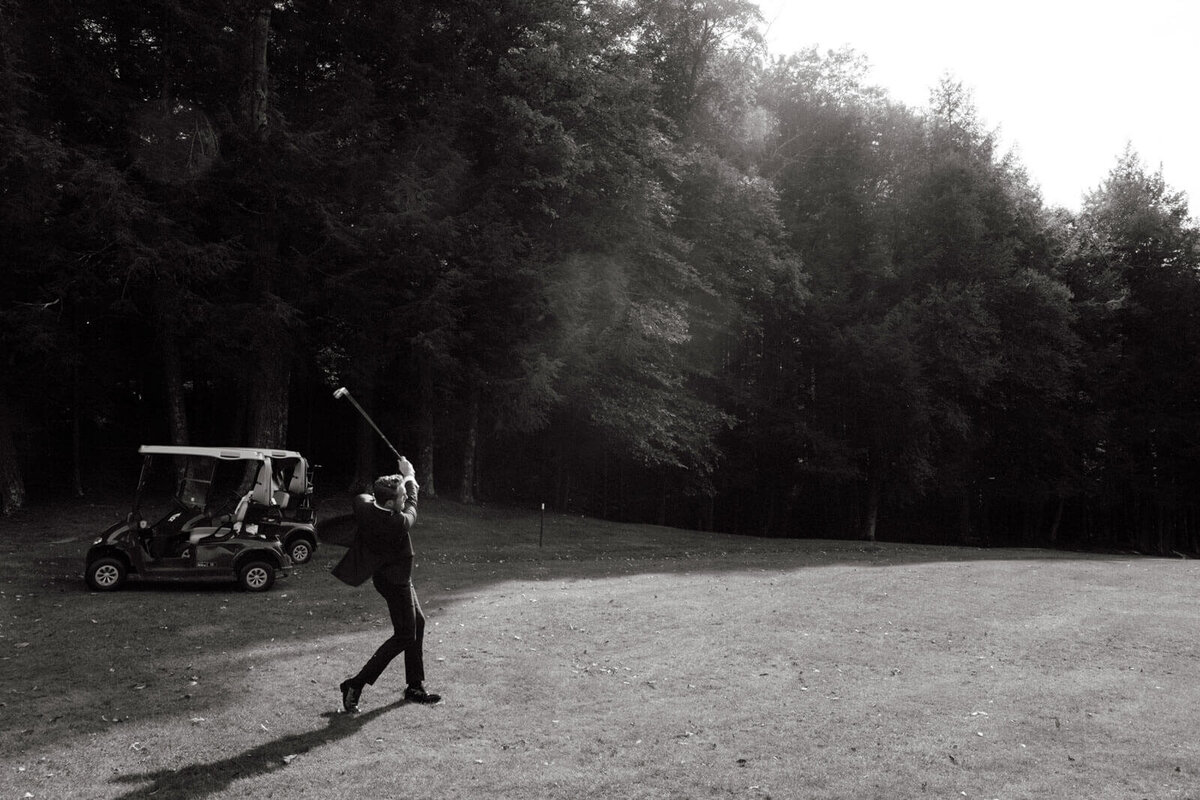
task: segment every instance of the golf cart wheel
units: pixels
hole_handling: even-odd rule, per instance
[[[287,552],[293,564],[303,564],[312,559],[314,547],[312,540],[305,537],[301,536],[296,538],[289,544]]]
[[[273,585],[275,578],[275,568],[270,564],[263,561],[251,561],[240,567],[238,574],[238,583],[244,590],[252,592],[262,592],[267,590]]]
[[[96,560],[88,565],[85,575],[86,581],[91,588],[97,591],[115,591],[123,585],[127,576],[127,569],[125,565],[120,559],[112,557],[104,557]]]

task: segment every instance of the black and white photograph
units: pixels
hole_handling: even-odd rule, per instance
[[[0,800],[392,799],[397,800],[1200,800],[1200,56],[1200,2],[908,0],[0,0]]]

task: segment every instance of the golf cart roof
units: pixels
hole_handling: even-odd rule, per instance
[[[150,455],[169,455],[209,457],[227,460],[236,460],[247,459],[252,460],[304,458],[299,452],[279,449],[232,447],[201,447],[166,445],[144,445],[139,448],[139,453]]]

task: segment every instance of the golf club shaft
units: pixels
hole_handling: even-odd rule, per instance
[[[334,393],[334,397],[345,397],[359,412],[363,417],[379,435],[383,441],[398,459],[403,458],[367,413],[352,396],[348,390],[343,388]]]

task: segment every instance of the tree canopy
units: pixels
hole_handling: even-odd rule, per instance
[[[428,492],[744,533],[1133,548],[1159,553],[1200,551],[1193,481],[1200,477],[1200,232],[1184,198],[1128,148],[1078,212],[1045,207],[1031,177],[979,122],[969,92],[947,75],[920,109],[900,105],[867,80],[864,56],[850,51],[767,54],[757,7],[744,0],[521,0],[458,3],[303,0],[0,2],[0,224],[6,279],[0,292],[0,497],[8,514],[32,498],[107,490],[126,470],[138,443],[286,445],[307,452],[339,490],[388,467],[372,430],[332,401],[331,390],[346,385],[415,460]]]

